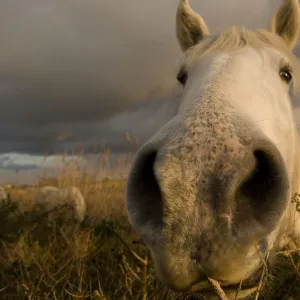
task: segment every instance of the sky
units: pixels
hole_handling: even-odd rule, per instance
[[[1,0],[0,6],[0,181],[10,180],[16,177],[16,172],[36,172],[57,167],[55,155],[67,151],[92,151],[108,145],[114,153],[125,153],[132,151],[133,145],[127,142],[125,133],[129,132],[130,136],[135,137],[142,143],[175,114],[180,96],[180,90],[176,81],[176,66],[181,53],[175,35],[175,16],[178,1],[170,0],[114,0]],[[233,25],[242,25],[250,28],[265,27],[281,2],[280,0],[212,0],[208,1],[190,0],[191,6],[204,17],[212,33]],[[46,165],[43,159],[46,152],[48,159]],[[300,55],[300,47],[296,52]]]

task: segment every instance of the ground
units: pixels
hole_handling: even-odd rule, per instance
[[[100,181],[88,180],[86,175],[78,179],[66,180],[61,177],[51,180],[41,180],[37,186],[10,187],[11,203],[0,207],[0,299],[101,299],[105,300],[128,299],[204,299],[199,295],[189,296],[172,294],[156,280],[151,259],[147,250],[132,230],[126,216],[124,199],[125,185],[125,180],[106,180]],[[35,189],[46,184],[51,184],[57,186],[65,186],[73,184],[80,188],[86,200],[87,206],[87,216],[83,224],[79,225],[72,221],[67,224],[63,221],[63,215],[59,215],[61,210],[57,212],[57,222],[51,226],[47,224],[45,215],[33,210],[33,197]],[[274,299],[293,300],[300,299],[300,269],[297,265],[298,253],[286,252],[278,255],[279,262],[274,273],[268,275],[267,284],[259,290],[257,299]]]

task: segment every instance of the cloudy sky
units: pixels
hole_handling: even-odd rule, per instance
[[[1,0],[0,6],[0,181],[15,176],[11,170],[38,170],[42,165],[44,153],[49,155],[67,150],[90,150],[107,144],[116,153],[130,151],[131,147],[124,136],[127,131],[142,142],[146,139],[175,113],[180,94],[175,78],[176,64],[181,53],[175,37],[175,14],[178,1],[172,0],[114,0]],[[212,32],[233,25],[243,25],[253,28],[267,26],[272,15],[280,5],[280,0],[190,0],[192,6],[204,17]],[[51,158],[45,167],[49,168],[54,164]]]

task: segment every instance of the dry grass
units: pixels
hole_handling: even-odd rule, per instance
[[[125,181],[121,179],[96,181],[96,171],[93,175],[85,173],[77,160],[67,165],[55,179],[42,179],[34,186],[12,187],[10,191],[12,202],[8,205],[0,207],[0,299],[104,299],[108,300],[123,299],[205,299],[198,295],[189,296],[183,295],[175,295],[160,285],[155,278],[152,262],[148,252],[142,244],[137,242],[138,238],[131,229],[126,216],[124,199]],[[35,189],[46,184],[61,186],[75,185],[80,188],[87,202],[87,216],[83,224],[77,224],[73,219],[66,224],[60,214],[61,210],[57,212],[57,221],[54,226],[48,227],[45,214],[33,210],[33,198]],[[300,299],[300,271],[298,267],[298,252],[286,251],[278,256],[279,262],[272,274],[265,274],[267,281],[254,296],[258,299],[274,299],[293,300]],[[110,152],[106,152],[100,160],[101,163],[99,167],[103,168],[103,161],[107,162]],[[224,297],[217,284],[213,283],[219,292],[220,298]]]

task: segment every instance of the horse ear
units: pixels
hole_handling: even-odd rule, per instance
[[[205,36],[209,35],[209,31],[202,17],[192,10],[187,0],[180,0],[177,10],[176,19],[176,33],[178,41],[182,50],[185,51],[191,47],[195,45]]]
[[[277,12],[273,17],[271,22],[270,31],[280,36],[286,43],[290,49],[293,49],[297,41],[299,33],[300,17],[299,9],[298,0],[285,0],[279,8]]]

